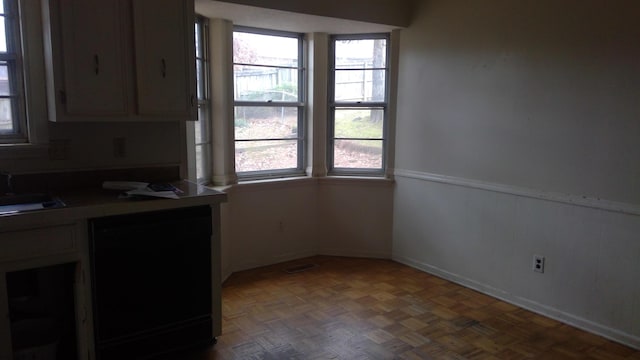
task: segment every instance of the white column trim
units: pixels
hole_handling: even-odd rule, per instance
[[[223,19],[210,19],[209,26],[210,32],[209,36],[210,48],[210,76],[212,109],[211,113],[212,133],[212,181],[214,185],[224,185],[237,183],[237,177],[235,169],[235,157],[233,100],[233,25],[231,21]]]
[[[307,77],[308,81],[307,92],[307,130],[306,134],[308,143],[307,148],[307,174],[314,177],[323,177],[327,175],[327,161],[326,157],[327,145],[327,123],[328,101],[327,97],[328,61],[328,54],[329,36],[325,33],[313,33],[307,35]]]

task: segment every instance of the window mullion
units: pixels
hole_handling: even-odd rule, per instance
[[[260,102],[252,101],[235,101],[234,105],[237,107],[301,107],[305,105],[301,102],[291,102],[269,101],[264,101]]]

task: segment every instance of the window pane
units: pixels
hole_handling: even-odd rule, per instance
[[[235,140],[296,138],[298,135],[298,107],[235,107]]]
[[[298,67],[298,46],[299,42],[297,38],[267,35],[241,32],[234,32],[233,37],[233,59],[234,63],[254,64],[278,66]]]
[[[194,25],[195,37],[195,48],[196,58],[202,58],[203,56],[203,51],[201,42],[201,38],[202,34],[200,30],[201,23],[198,19]]]
[[[341,102],[350,101],[348,102],[364,101],[385,102],[386,85],[385,70],[339,70],[335,72],[335,102]]]
[[[4,16],[0,16],[0,52],[7,52],[7,36],[5,22],[5,18]]]
[[[200,145],[196,145],[196,178],[199,180],[206,180],[210,179],[210,158],[211,148],[210,144],[202,144]]]
[[[335,122],[334,137],[339,138],[372,138],[383,139],[383,123],[384,110],[380,109],[337,109],[335,112]]]
[[[196,156],[196,179],[200,179],[202,178],[204,174],[203,161],[203,145],[197,145],[195,146]]]
[[[335,140],[334,147],[334,168],[365,169],[382,169],[382,140]]]
[[[6,13],[5,6],[5,2],[4,0],[0,0],[0,14],[4,14]]]
[[[287,169],[293,169],[297,168],[298,154],[298,144],[297,140],[283,140],[279,141],[252,141],[236,142],[236,171],[240,172],[270,170]]]
[[[209,129],[208,108],[207,106],[202,106],[198,105],[198,120],[195,125],[195,143],[200,144],[205,142],[209,142],[209,133],[210,133]]]
[[[3,96],[11,95],[10,83],[9,78],[9,68],[6,62],[0,62],[0,95],[5,95]]]
[[[235,100],[240,101],[283,101],[294,102],[298,101],[298,71],[295,69],[286,69],[270,67],[263,67],[234,65],[234,74]]]
[[[205,91],[206,83],[204,78],[205,74],[204,69],[204,65],[202,61],[200,60],[196,60],[196,72],[197,98],[200,99],[204,99],[206,95],[205,96]]]
[[[14,133],[16,129],[14,129],[13,121],[12,108],[11,99],[0,99],[0,133]]]
[[[337,40],[335,43],[335,69],[351,69],[374,68],[386,68],[386,39],[367,39],[365,40]]]

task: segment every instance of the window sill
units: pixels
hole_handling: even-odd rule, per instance
[[[356,176],[334,175],[330,175],[326,177],[317,178],[319,185],[343,185],[366,186],[381,186],[383,187],[392,186],[396,182],[391,178],[382,175],[378,176]]]
[[[392,187],[396,182],[391,178],[380,176],[376,177],[368,176],[332,176],[320,177],[301,176],[294,177],[271,179],[241,181],[237,184],[222,186],[209,186],[207,187],[221,192],[242,191],[246,191],[270,189],[290,188],[297,186],[307,186],[320,185],[325,186],[342,185],[355,186],[378,187]]]

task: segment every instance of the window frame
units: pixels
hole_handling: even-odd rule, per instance
[[[23,62],[22,35],[21,3],[17,0],[5,0],[4,4],[5,10],[3,16],[5,20],[5,28],[7,51],[0,54],[0,62],[6,63],[9,80],[9,95],[0,95],[0,99],[10,99],[12,116],[12,131],[4,133],[0,133],[0,144],[4,145],[21,144],[29,143],[29,130],[26,113],[25,94],[25,78]]]
[[[198,118],[193,127],[199,127],[201,138],[206,140],[198,142],[194,136],[194,150],[195,174],[196,182],[203,184],[207,184],[211,182],[213,165],[212,164],[212,124],[211,113],[212,107],[211,103],[210,66],[209,27],[209,19],[200,15],[196,15],[194,31],[198,28],[200,32],[195,34],[196,41],[201,47],[200,55],[197,50],[195,56],[197,77],[196,85],[197,89],[196,94],[196,102]],[[201,149],[201,161],[199,165],[197,156],[199,146]],[[198,176],[197,170],[200,165],[202,169],[202,176]],[[196,65],[201,64],[200,68]],[[201,85],[198,80],[202,81]]]
[[[232,63],[234,68],[233,77],[234,81],[233,88],[233,126],[235,135],[235,111],[237,107],[275,107],[296,108],[298,113],[297,126],[297,138],[251,139],[247,139],[239,140],[234,137],[234,147],[233,161],[236,162],[236,143],[241,142],[280,140],[296,140],[297,144],[297,165],[295,168],[273,169],[250,171],[236,171],[236,175],[240,181],[261,180],[266,179],[305,176],[306,142],[306,75],[304,47],[305,36],[301,33],[260,28],[236,25],[233,25],[233,34],[240,32],[272,36],[295,38],[298,42],[298,64],[297,68],[298,86],[298,101],[258,101],[236,100],[235,96],[236,92],[235,83],[235,66],[238,65],[273,67],[283,67],[263,64],[258,64],[236,63],[234,58]]]
[[[327,125],[327,174],[335,176],[359,176],[382,177],[386,175],[389,140],[389,125],[390,79],[391,33],[366,33],[364,34],[335,34],[330,36],[328,56],[329,69],[327,82],[328,94],[327,100],[328,104]],[[375,40],[382,39],[386,40],[385,61],[385,68],[365,68],[352,70],[385,70],[385,78],[384,101],[335,101],[335,89],[336,71],[342,69],[336,69],[335,61],[336,49],[336,42],[342,40]],[[335,140],[351,140],[355,138],[335,138],[335,118],[336,110],[346,110],[359,108],[370,109],[381,109],[383,113],[382,138],[356,138],[356,140],[378,140],[382,142],[381,157],[381,167],[373,169],[367,168],[349,168],[335,167]]]

